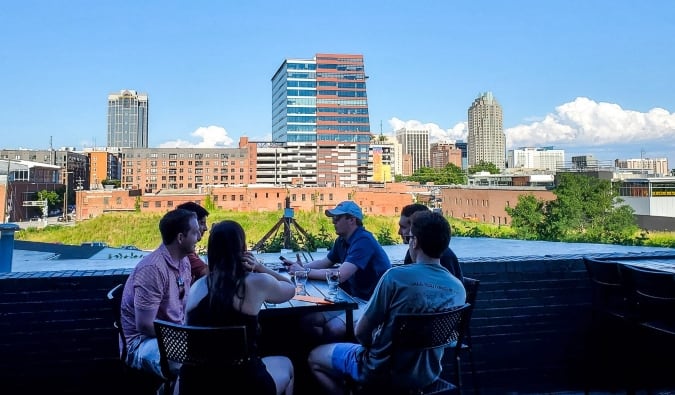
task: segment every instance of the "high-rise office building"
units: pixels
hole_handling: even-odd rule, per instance
[[[118,93],[112,93],[108,95],[107,147],[123,148],[148,148],[148,95],[143,93],[140,94],[133,90],[123,90]]]
[[[510,169],[520,169],[543,170],[555,172],[559,168],[563,167],[565,162],[565,154],[564,150],[557,150],[552,147],[521,147],[521,148],[507,151],[507,164]]]
[[[403,153],[405,155],[410,155],[411,163],[410,168],[406,169],[404,168],[404,176],[410,176],[417,170],[423,167],[430,167],[430,155],[429,134],[429,130],[411,130],[403,128],[396,131],[396,139],[401,144]],[[411,174],[405,174],[409,170]]]
[[[505,166],[505,134],[503,130],[503,123],[502,108],[493,96],[492,92],[487,92],[482,94],[476,99],[468,110],[468,165],[473,166],[483,161],[487,163],[493,163],[498,169],[503,170]]]
[[[367,183],[370,176],[368,162],[369,157],[370,129],[366,89],[366,79],[363,55],[335,54],[317,54],[313,59],[285,59],[272,78],[272,142],[283,143],[289,146],[304,146],[303,150],[313,147],[315,151],[311,155],[317,158],[316,183],[320,185],[349,185]]]

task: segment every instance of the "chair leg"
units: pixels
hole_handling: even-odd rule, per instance
[[[456,352],[455,360],[455,371],[456,381],[457,393],[461,395],[462,393],[462,385],[461,364],[461,358],[460,354],[461,350],[458,352]]]
[[[472,351],[472,347],[469,347],[468,349],[470,366],[471,368],[472,383],[474,391],[474,395],[478,393],[478,389],[476,375],[476,371],[474,361],[474,357]]]

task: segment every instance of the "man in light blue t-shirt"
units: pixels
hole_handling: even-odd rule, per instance
[[[440,311],[463,305],[466,298],[466,293],[461,281],[440,265],[440,257],[447,248],[450,240],[450,225],[442,215],[428,211],[422,211],[411,215],[409,250],[413,263],[392,268],[383,275],[356,326],[355,333],[358,343],[335,343],[321,345],[312,350],[309,356],[310,370],[328,394],[343,394],[344,377],[348,376],[358,383],[380,383],[390,387],[404,389],[422,388],[436,380],[440,376],[443,348],[427,350],[406,354],[404,358],[397,358],[401,365],[392,366],[391,360],[391,341],[394,316],[403,313],[420,313]]]

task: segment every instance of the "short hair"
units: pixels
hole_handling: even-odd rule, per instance
[[[197,219],[200,220],[206,217],[210,214],[209,213],[205,208],[198,204],[194,202],[190,201],[177,205],[176,209],[183,209],[191,211],[196,213],[197,215]]]
[[[419,247],[425,254],[433,258],[440,258],[444,251],[448,248],[451,237],[451,228],[448,221],[443,215],[426,210],[414,213],[411,218],[411,233],[414,236]]]
[[[175,241],[178,234],[182,233],[184,234],[190,231],[190,222],[193,218],[197,219],[197,214],[193,211],[177,208],[166,213],[161,219],[159,223],[159,228],[162,238],[163,244],[168,245]]]
[[[413,214],[420,211],[430,211],[429,207],[425,205],[418,203],[413,203],[415,204],[410,204],[403,207],[401,214],[402,216],[409,217]]]

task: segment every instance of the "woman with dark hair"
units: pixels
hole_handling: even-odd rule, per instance
[[[181,369],[179,388],[181,395],[217,393],[222,394],[226,385],[228,393],[236,388],[241,388],[241,393],[252,394],[289,395],[293,393],[294,381],[294,368],[289,358],[282,356],[259,357],[257,353],[258,325],[258,315],[263,302],[280,303],[290,300],[295,295],[295,289],[290,279],[260,264],[247,248],[244,230],[237,222],[227,220],[217,223],[212,227],[208,242],[207,255],[209,273],[192,285],[187,302],[186,325],[213,326],[245,325],[247,329],[248,346],[252,356],[251,360],[235,366],[212,366],[193,368],[185,366]]]

